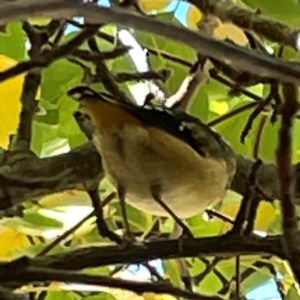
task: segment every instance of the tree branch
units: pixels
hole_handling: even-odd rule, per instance
[[[91,26],[90,28],[85,28],[81,31],[73,38],[67,42],[58,47],[56,47],[51,50],[44,50],[38,55],[27,61],[23,61],[8,69],[0,73],[0,82],[7,80],[7,79],[37,68],[44,68],[48,66],[58,59],[72,53],[78,47],[88,38],[93,35],[97,32],[97,28]]]
[[[20,160],[19,153],[7,152],[0,156],[0,160],[1,166],[0,171],[6,175],[6,181],[2,181],[3,178],[0,175],[0,210],[5,210],[30,198],[44,196],[56,192],[63,191],[68,189],[83,188],[82,183],[89,180],[101,179],[104,175],[100,156],[91,142],[90,142],[67,153],[56,156],[40,159],[33,157],[29,157]],[[281,199],[277,168],[275,164],[264,163],[260,167],[257,173],[257,186],[267,200]],[[251,172],[252,167],[255,161],[244,157],[240,155],[236,155],[237,163],[237,171],[231,186],[232,190],[244,196],[247,192],[247,180]],[[297,164],[293,166],[293,172],[295,175],[295,199],[298,204],[300,201],[300,166]],[[15,184],[14,180],[9,180],[14,177],[18,178],[20,184]],[[65,170],[63,175],[61,170]],[[44,183],[45,177],[47,179]]]
[[[292,163],[292,145],[293,137],[292,139],[293,120],[299,108],[298,97],[298,86],[291,84],[283,84],[283,92],[285,97],[285,101],[282,108],[282,122],[279,134],[279,145],[277,151],[277,161],[281,192],[282,197],[281,206],[283,217],[282,224],[284,235],[285,248],[288,260],[296,278],[299,284],[300,280],[300,239],[297,233],[297,214],[294,199],[294,191],[293,187],[294,183],[294,176],[291,163]]]
[[[163,260],[168,259],[208,256],[220,257],[225,259],[238,255],[259,255],[268,254],[275,255],[282,259],[286,259],[286,255],[283,246],[283,236],[279,235],[263,238],[256,236],[239,237],[227,235],[223,235],[225,236],[189,239],[160,240],[134,244],[126,249],[121,246],[110,245],[106,246],[93,246],[71,250],[60,253],[52,254],[45,256],[37,257],[31,260],[30,265],[34,267],[51,268],[55,268],[63,270],[78,270],[93,267],[122,264],[138,264],[147,261],[159,258]],[[7,269],[7,261],[0,263],[0,272]]]
[[[73,150],[67,154],[60,155],[41,159],[32,156],[24,158],[20,156],[18,152],[6,152],[0,156],[1,165],[0,170],[6,177],[0,176],[0,210],[4,210],[21,202],[33,197],[37,197],[69,189],[83,188],[83,182],[91,180],[100,180],[104,175],[102,167],[101,158],[92,143],[90,142]],[[17,182],[13,179],[14,177],[18,178]],[[24,180],[23,185],[19,184]]]
[[[0,299],[3,300],[30,300],[29,296],[26,294],[16,294],[11,291],[11,290],[4,288],[1,285],[0,288]]]
[[[229,63],[234,68],[254,74],[260,74],[260,76],[275,79],[281,81],[300,83],[300,70],[293,62],[285,62],[278,58],[262,53],[258,53],[239,46],[214,39],[204,34],[198,32],[194,32],[183,27],[164,22],[148,17],[142,16],[124,9],[116,8],[99,7],[89,3],[83,3],[79,1],[55,0],[47,0],[39,2],[32,0],[26,0],[3,4],[0,9],[0,22],[4,23],[13,20],[23,20],[30,16],[42,16],[58,18],[71,18],[75,16],[83,16],[87,22],[96,24],[100,21],[109,23],[111,22],[166,37],[188,45],[196,49],[201,55],[221,61]]]
[[[58,281],[68,283],[73,283],[103,286],[129,290],[138,294],[149,292],[160,294],[170,294],[179,297],[184,297],[185,299],[198,300],[223,300],[217,296],[207,296],[196,293],[172,286],[171,284],[160,282],[151,283],[151,282],[134,281],[116,278],[100,275],[93,275],[57,269],[41,268],[30,266],[26,268],[18,270],[11,270],[7,272],[0,273],[0,281],[4,284],[13,283],[14,285],[21,285],[39,282],[49,282]]]

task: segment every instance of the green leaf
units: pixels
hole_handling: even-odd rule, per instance
[[[39,102],[39,107],[41,107],[45,112],[44,114],[40,115],[37,114],[34,119],[38,122],[47,124],[51,125],[55,125],[57,124],[59,120],[58,116],[59,116],[58,112],[57,105],[54,104],[44,100],[42,98]]]
[[[18,61],[23,60],[25,55],[25,45],[26,37],[24,32],[22,29],[22,24],[19,22],[11,22],[7,25],[6,29],[7,33],[0,33],[0,53],[10,57]]]
[[[273,125],[270,121],[270,116],[268,116],[261,136],[260,143],[259,154],[260,158],[269,162],[275,162],[276,158],[276,150],[278,146],[278,135],[281,125],[281,117],[278,117],[278,120]],[[300,134],[300,122],[297,118],[294,123],[293,132],[294,141],[293,142],[292,158],[294,163],[298,162],[300,158],[300,139],[298,138]],[[262,120],[263,116],[262,115],[255,119],[253,125],[252,132],[253,130],[252,138],[256,135],[258,131],[259,122]]]
[[[86,272],[90,274],[97,275],[105,275],[109,274],[110,270],[111,272],[111,267],[109,266],[104,266],[102,267],[88,268],[84,269],[84,272]]]
[[[222,227],[221,228],[221,223],[214,219],[210,220],[206,220],[205,218],[205,214],[200,214],[188,219],[187,222],[192,231],[196,238],[197,237],[202,237],[218,235],[221,231]]]
[[[84,234],[79,236],[75,236],[72,240],[72,245],[73,247],[91,244],[96,243],[99,245],[101,245],[101,243],[107,244],[108,241],[109,243],[109,239],[108,238],[104,238],[101,236],[99,234],[98,227],[97,229],[96,224],[94,224],[94,227],[93,227]],[[108,227],[111,228],[111,223],[107,220],[106,220]]]
[[[69,87],[70,81],[74,85],[81,83],[81,80],[83,76],[83,72],[82,68],[74,64],[69,62],[65,59],[62,59],[53,63],[47,68],[43,70],[42,84],[41,91],[41,96],[44,100],[52,102],[58,99],[65,91]]]
[[[177,25],[181,25],[182,27],[182,23],[176,18],[175,13],[174,11],[169,11],[171,12],[163,12],[155,15],[155,17],[159,20],[167,22],[173,23]]]
[[[25,255],[30,257],[34,257],[38,255],[42,250],[44,250],[47,245],[46,243],[38,243],[38,244],[27,246],[29,247],[24,248],[20,248],[9,252],[10,257],[20,257]],[[56,245],[54,248],[49,251],[49,254],[53,254],[60,253],[66,250],[66,248],[60,245]]]
[[[293,148],[292,152],[293,158],[293,163],[298,163],[300,159],[300,138],[299,140],[300,132],[300,120],[298,119],[296,119],[295,123],[294,121],[293,140]]]
[[[44,131],[42,127],[40,124],[34,121],[33,123],[32,130],[31,148],[37,155],[40,155],[42,150],[42,146],[43,136]]]
[[[137,69],[133,61],[129,55],[122,55],[124,56],[119,57],[114,60],[113,61],[111,65],[111,70],[114,72],[137,72]]]
[[[59,99],[57,104],[59,113],[59,125],[57,133],[60,138],[64,138],[68,139],[69,143],[72,148],[84,143],[88,140],[80,129],[74,117],[73,116],[74,112],[78,109],[78,103],[66,95],[64,92]]]
[[[273,161],[273,163],[276,159],[276,151],[278,144],[278,134],[280,127],[280,122],[276,122],[273,126],[270,121],[270,118],[267,118],[267,120],[263,130],[260,142],[260,149],[259,154],[261,158],[268,161]],[[259,118],[254,122],[258,123]]]
[[[172,74],[168,80],[166,81],[165,85],[169,92],[172,94],[176,93],[184,80],[189,74],[186,70],[182,70],[182,68],[177,65],[173,63],[169,63],[167,67],[167,65],[164,67],[170,70]]]
[[[240,138],[242,131],[243,131],[253,109],[250,109],[228,119],[217,125],[216,126],[216,130],[222,134],[230,143],[237,152],[243,154],[247,156],[253,156],[254,145],[255,141],[258,136],[258,130],[260,125],[262,121],[265,116],[261,114],[252,122],[252,126],[245,140],[244,144],[241,143]],[[280,124],[278,121],[273,125],[270,121],[270,117],[268,115],[267,119],[264,125],[262,134],[260,138],[259,156],[263,159],[269,161],[275,161],[275,152],[277,147],[278,133],[279,128]],[[294,145],[295,148],[300,146],[298,140]],[[297,124],[299,122],[296,122],[297,134],[299,134]],[[242,105],[243,107],[244,103],[235,107],[237,108]],[[233,127],[235,134],[232,134]]]
[[[37,211],[28,211],[30,212],[25,212],[25,214],[23,218],[24,221],[29,223],[33,225],[34,226],[48,228],[62,228],[63,223],[53,218],[48,217],[44,215],[43,215]]]
[[[82,297],[75,293],[71,291],[50,291],[52,292],[48,292],[46,297],[45,300],[80,300],[82,299]]]
[[[183,43],[177,42],[154,34],[150,34],[136,30],[135,33],[135,37],[140,44],[145,47],[154,49],[160,52],[167,53],[173,56],[183,58],[188,61],[194,62],[196,59],[196,51],[192,48]],[[185,72],[185,76],[187,75],[188,69],[180,64],[175,63],[160,56],[152,55],[151,54],[150,59],[151,63],[154,69],[167,68],[171,66],[177,70],[181,69],[181,71]],[[156,15],[157,18],[166,21],[174,23],[182,26],[182,24],[175,18],[173,13],[165,13]],[[176,72],[172,73],[172,75],[176,76]]]
[[[162,222],[160,222],[160,232],[163,233],[169,233],[174,232],[174,228],[176,223],[175,222],[173,218],[172,217],[168,217],[167,219]]]
[[[210,100],[215,100],[224,99],[224,98],[229,100],[230,98],[228,95],[230,88],[213,79],[210,79],[205,85],[205,86],[209,92],[209,96]]]
[[[300,12],[300,8],[299,4],[297,0],[277,0],[274,3],[274,0],[263,0],[265,1],[257,0],[241,0],[250,7],[256,10],[259,9],[263,15],[267,15],[273,19],[284,22],[290,25],[299,26],[300,24],[299,14]]]
[[[152,216],[148,214],[144,213],[144,212],[134,207],[129,204],[126,205],[126,206],[128,218],[130,225],[134,227],[136,229],[134,230],[144,231],[148,231],[149,229],[152,225]],[[116,210],[115,215],[118,220],[123,221],[120,206],[119,201],[117,201],[110,204],[110,206],[114,208]]]
[[[209,92],[206,86],[202,86],[197,92],[193,99],[192,104],[190,108],[190,113],[197,116],[198,117],[203,121],[207,121],[208,117],[209,107],[209,99],[208,92]]]
[[[199,283],[196,287],[196,291],[197,291],[204,294],[212,295],[216,295],[219,290],[223,287],[222,283],[218,277],[212,270],[212,271],[207,274]],[[197,278],[200,275],[204,273],[202,272],[206,272],[207,266],[202,260],[197,258],[198,259],[191,259],[194,263],[192,264],[192,268],[190,269],[191,273],[192,276]],[[211,263],[212,259],[206,259]]]
[[[300,300],[300,297],[299,288],[296,288],[294,284],[288,291],[288,292],[285,299],[288,300]]]
[[[41,156],[44,157],[52,156],[60,154],[65,152],[69,150],[69,146],[68,139],[62,138],[55,138],[55,139],[47,141],[48,142],[43,143],[42,151],[41,152]]]
[[[252,110],[250,111],[245,111],[233,117],[222,122],[215,126],[216,130],[223,135],[224,138],[229,142],[236,152],[244,155],[250,157],[253,155],[253,150],[254,140],[256,136],[256,130],[258,122],[262,118],[258,117],[254,122],[253,127],[249,133],[246,139],[244,144],[241,143],[240,138],[242,132],[250,115]],[[234,128],[234,134],[232,133]],[[236,108],[240,106],[239,104]]]
[[[110,294],[105,292],[101,292],[100,294],[86,297],[85,296],[84,300],[117,300],[114,296]]]
[[[236,258],[231,258],[220,261],[217,265],[216,268],[223,276],[229,280],[235,276],[235,272],[236,272],[235,268]]]
[[[109,41],[104,38],[95,36],[96,38],[97,45],[99,46],[100,50],[105,52],[107,51],[111,51],[115,48],[117,43],[117,39],[113,40],[116,36],[118,32],[117,30],[117,26],[112,24],[108,24],[108,25],[103,26],[100,31],[108,35],[113,41]],[[62,42],[66,42],[70,40],[75,37],[78,33],[78,31],[75,31],[68,34],[63,37]],[[84,42],[79,48],[83,50],[89,50],[90,52],[90,47],[89,47],[87,42]],[[89,67],[93,70],[95,69],[95,64],[91,62],[85,61],[83,61],[84,64]],[[110,65],[114,60],[107,60],[106,62],[109,67]]]
[[[248,258],[243,258],[241,262],[242,264],[241,272],[246,272],[250,269],[254,269],[254,272],[243,281],[241,286],[244,292],[247,293],[252,290],[262,285],[272,278],[273,276],[270,272],[266,267],[255,267],[254,263],[260,259],[257,257],[252,260]]]
[[[31,146],[33,151],[43,157],[47,156],[51,156],[60,153],[66,149],[69,149],[68,139],[58,137],[58,126],[54,126],[34,121],[33,124],[32,141]]]
[[[6,219],[5,219],[2,220],[3,224],[16,229],[19,231],[24,233],[30,235],[36,236],[45,234],[48,231],[46,230],[61,229],[62,227],[62,223],[58,221],[56,222],[58,223],[54,224],[54,220],[52,224],[57,226],[55,227],[40,226],[34,222],[30,222],[33,220],[26,221],[22,218],[17,217]],[[44,222],[46,223],[45,219]]]
[[[162,264],[166,274],[167,278],[169,278],[170,279],[171,283],[177,286],[182,286],[182,282],[180,272],[178,260],[169,259],[171,260],[166,260],[162,261]]]
[[[137,72],[137,69],[133,61],[129,55],[124,55],[110,62],[110,70],[114,73],[122,72],[135,73]],[[119,89],[121,89],[126,95],[130,95],[131,94],[130,90],[130,86],[135,84],[138,82],[125,82],[123,83],[118,83]]]

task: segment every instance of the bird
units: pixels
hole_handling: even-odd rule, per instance
[[[209,206],[218,203],[224,196],[229,188],[236,170],[235,154],[229,144],[217,133],[199,119],[186,113],[174,113],[169,109],[140,106],[133,103],[115,100],[113,96],[104,92],[99,92],[85,85],[81,85],[71,88],[68,92],[68,96],[78,101],[92,121],[96,128],[92,140],[102,159],[104,172],[115,188],[121,202],[128,201],[133,207],[156,216],[167,217],[171,215],[181,219],[187,219],[202,212]]]

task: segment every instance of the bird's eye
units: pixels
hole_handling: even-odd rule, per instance
[[[80,94],[82,93],[73,93],[75,94],[69,93],[69,96],[77,100],[80,100],[82,95]]]
[[[187,128],[181,123],[179,126],[179,130],[182,131],[183,131]]]

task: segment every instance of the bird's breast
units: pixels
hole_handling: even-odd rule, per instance
[[[121,128],[112,128],[94,136],[94,142],[102,156],[105,171],[115,184],[122,186],[126,192],[126,199],[134,206],[149,213],[162,216],[169,215],[153,199],[150,189],[153,184],[161,186],[162,193],[161,198],[171,209],[177,215],[182,218],[190,217],[202,211],[208,206],[220,200],[224,195],[228,178],[225,161],[209,158],[204,158],[183,141],[155,127],[145,127],[134,125],[126,125]]]

